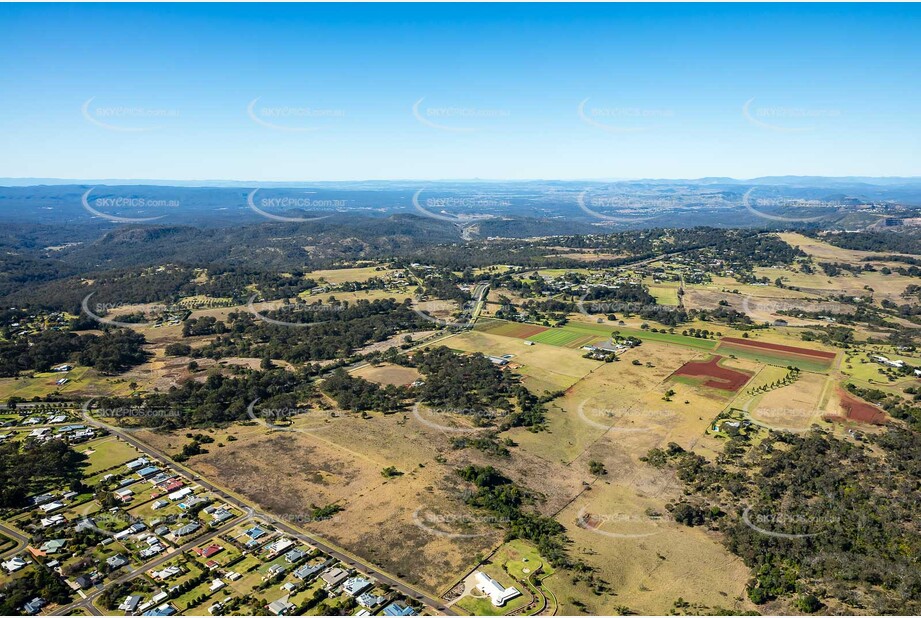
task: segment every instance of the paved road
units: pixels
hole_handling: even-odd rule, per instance
[[[235,526],[248,519],[250,515],[241,515],[219,528],[211,529],[207,534],[200,536],[169,552],[164,553],[135,569],[107,582],[102,589],[96,590],[90,593],[83,599],[70,605],[57,609],[55,614],[64,615],[78,608],[85,609],[96,615],[102,615],[92,602],[97,598],[110,586],[122,583],[137,577],[150,570],[200,545],[207,540],[220,535],[230,530]]]
[[[28,545],[29,537],[6,524],[0,524],[0,531],[3,535],[12,539],[17,543],[15,547],[0,554],[0,558],[5,559],[20,552]]]
[[[192,470],[173,461],[147,444],[133,437],[128,433],[91,417],[88,413],[84,412],[84,418],[87,423],[107,430],[151,457],[172,468],[179,469],[197,484],[209,490],[227,502],[249,513],[246,517],[261,519],[269,522],[292,537],[296,537],[361,572],[370,576],[409,597],[418,600],[436,610],[451,615],[457,615],[453,611],[445,607],[444,601],[415,588],[411,585],[366,563],[359,558],[321,538],[297,529],[287,522],[277,520],[271,516],[255,510],[252,505],[225,490],[202,478]],[[202,543],[200,538],[190,548]]]

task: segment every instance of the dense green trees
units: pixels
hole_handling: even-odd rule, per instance
[[[142,347],[145,342],[144,336],[128,329],[108,329],[101,335],[77,335],[71,332],[48,330],[10,342],[0,342],[0,376],[9,377],[28,370],[47,371],[54,365],[69,361],[93,367],[104,373],[112,374],[119,373],[146,360],[147,356]]]
[[[361,300],[355,303],[304,304],[282,307],[273,311],[266,311],[261,314],[269,319],[291,324],[279,324],[263,321],[251,313],[242,311],[231,312],[223,335],[217,336],[212,342],[194,352],[199,356],[218,358],[229,356],[268,357],[298,363],[310,361],[348,358],[358,349],[370,343],[382,341],[400,332],[432,328],[432,324],[415,313],[409,300],[401,302],[391,299],[379,299],[371,301]]]
[[[916,614],[921,608],[921,572],[917,567],[921,535],[913,524],[921,494],[921,433],[891,427],[884,433],[871,438],[873,449],[816,429],[804,435],[770,432],[756,448],[743,438],[733,438],[715,464],[673,445],[666,449],[653,449],[646,459],[651,464],[672,466],[696,502],[673,510],[674,519],[695,525],[708,521],[723,532],[726,545],[753,569],[748,595],[756,604],[797,593],[803,606],[816,607],[809,595],[823,594],[854,608],[880,614]],[[709,517],[724,510],[727,517]]]
[[[28,440],[22,441],[8,441],[0,446],[0,508],[16,508],[25,506],[27,497],[51,487],[70,484],[82,479],[81,464],[88,458],[60,440],[50,440],[43,442]]]

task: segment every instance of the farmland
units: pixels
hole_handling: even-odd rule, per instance
[[[130,436],[185,467],[183,485],[199,477],[279,521],[344,549],[353,558],[438,598],[456,611],[488,616],[531,612],[584,614],[764,611],[750,596],[751,570],[724,540],[724,522],[737,515],[730,509],[703,524],[689,525],[674,509],[679,504],[704,502],[674,472],[651,463],[650,452],[683,449],[716,466],[725,461],[726,448],[751,449],[778,431],[802,437],[817,428],[856,442],[900,424],[893,415],[845,390],[846,383],[905,400],[921,382],[910,370],[920,359],[913,349],[858,339],[844,348],[825,335],[833,321],[789,316],[786,323],[773,324],[780,301],[801,309],[826,307],[821,287],[793,291],[717,271],[705,277],[680,261],[665,260],[623,269],[545,268],[537,272],[512,267],[451,273],[490,282],[485,312],[472,327],[425,321],[389,331],[375,329],[349,359],[324,357],[320,362],[293,362],[255,352],[262,326],[249,338],[231,323],[230,313],[250,310],[224,296],[187,297],[191,319],[212,317],[224,323],[224,333],[183,334],[183,324],[131,326],[146,337],[147,360],[114,376],[78,364],[69,370],[70,382],[57,389],[58,372],[34,372],[0,380],[8,396],[116,394],[159,398],[231,384],[248,376],[273,376],[256,391],[266,398],[278,395],[285,422],[271,423],[248,415],[220,416],[234,401],[179,400],[178,410],[211,411],[212,419],[191,426],[131,427]],[[211,546],[203,541],[165,561],[183,571],[171,584],[186,586],[170,600],[180,613],[202,613],[218,602],[238,603],[239,611],[262,612],[247,596],[269,591],[270,570],[285,561],[245,549],[251,525],[241,524],[209,540],[223,548],[207,561],[193,552]],[[323,277],[323,291],[298,291],[299,297],[326,304],[396,297],[446,318],[461,305],[428,266],[411,271],[422,280],[407,284],[405,270],[382,263],[304,273],[305,278]],[[470,466],[493,468],[523,493],[520,509],[560,524],[566,554],[581,570],[562,566],[557,556],[524,537],[509,539],[510,519],[471,499],[472,486],[457,474]],[[417,363],[415,352],[441,346],[456,354],[492,357],[477,374],[468,369],[438,405],[421,398],[432,367]],[[139,453],[128,442],[105,435],[76,447],[88,456],[81,472],[90,487],[105,483]],[[161,501],[158,484],[139,479],[119,499],[120,511],[133,520],[188,519],[185,502]],[[579,309],[586,285],[634,293],[656,308],[633,304],[592,316]],[[492,402],[482,418],[450,402],[521,385],[534,400],[533,417],[519,414],[530,401],[522,396]],[[69,522],[91,515],[112,535],[128,523],[108,520],[100,500],[85,492],[60,511]],[[498,608],[474,584],[477,570],[522,593]],[[362,407],[341,403],[327,381],[340,366],[349,375]],[[291,603],[310,605],[325,587],[316,581],[300,587],[285,574]],[[124,552],[140,567],[138,538],[93,549],[96,561]],[[354,609],[339,595],[302,611],[305,615]],[[29,430],[27,415],[12,411],[3,417],[16,437]],[[214,592],[206,576],[213,569],[241,574]],[[211,346],[230,330],[241,340],[231,355]],[[770,266],[790,281],[807,283],[799,265]],[[254,304],[262,314],[286,305],[284,298]],[[393,406],[379,408],[374,393],[400,398]],[[439,370],[468,366],[452,355]],[[481,284],[453,282],[467,294]],[[286,390],[289,379],[299,384],[296,393]],[[483,381],[494,372],[509,380]],[[879,332],[864,324],[856,333]],[[427,290],[420,303],[416,286]]]
[[[794,346],[734,338],[723,338],[716,351],[726,354],[772,364],[795,366],[805,370],[821,372],[827,370],[835,359],[835,353]]]

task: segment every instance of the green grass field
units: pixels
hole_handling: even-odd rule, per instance
[[[797,367],[802,370],[820,373],[827,372],[832,362],[819,359],[812,359],[800,356],[786,355],[781,351],[773,352],[767,349],[762,350],[722,343],[717,350],[721,354],[733,356],[737,358],[756,361],[760,363],[784,367],[790,366]]]
[[[572,330],[565,327],[560,328],[554,328],[532,336],[527,339],[539,343],[561,347],[577,347],[577,342],[588,337],[584,333]],[[588,335],[589,339],[598,339],[598,336]]]
[[[645,341],[654,341],[674,344],[706,351],[711,351],[717,346],[718,342],[714,340],[699,339],[678,334],[674,334],[630,328],[609,323],[605,324],[591,324],[580,322],[571,322],[563,326],[545,331],[527,339],[540,343],[565,347],[578,347],[594,341],[607,340],[613,332],[617,331],[624,336],[634,336]],[[584,342],[579,342],[580,338],[584,338]]]
[[[88,455],[88,465],[83,471],[84,476],[90,477],[97,473],[134,459],[139,456],[139,452],[131,446],[114,438],[105,439],[88,443],[86,448],[80,450],[84,452],[91,449],[95,452]]]

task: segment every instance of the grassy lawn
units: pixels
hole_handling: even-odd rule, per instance
[[[674,306],[678,306],[678,282],[670,284],[650,284],[647,286],[650,294],[655,298],[657,303],[661,305]]]
[[[110,437],[91,443],[88,448],[81,449],[81,453],[89,449],[95,451],[88,456],[88,466],[83,470],[84,476],[91,476],[137,458],[140,454],[135,448],[113,437]]]
[[[565,337],[567,341],[573,341],[576,337],[584,335],[596,335],[600,338],[608,338],[615,330],[624,336],[635,336],[644,341],[655,341],[674,344],[709,351],[715,348],[718,342],[714,340],[700,339],[683,335],[658,332],[621,326],[614,323],[593,324],[581,322],[571,322],[562,327],[551,329],[528,339],[537,341],[539,337],[546,337],[551,333],[559,331],[566,331],[571,334]],[[566,345],[564,344],[550,344],[554,345]]]
[[[800,368],[801,370],[819,373],[828,372],[830,362],[819,359],[815,360],[803,357],[791,355],[785,355],[782,351],[775,352],[768,350],[762,350],[727,344],[721,344],[716,353],[737,358],[751,360],[761,363],[784,367],[791,366]]]
[[[394,271],[386,269],[379,269],[375,266],[341,269],[319,270],[307,273],[304,277],[318,281],[323,280],[329,284],[337,284],[347,282],[362,282],[375,277],[384,277]]]
[[[91,378],[86,375],[90,367],[75,366],[71,371],[66,373],[44,372],[37,372],[30,376],[21,376],[17,378],[6,378],[0,379],[0,397],[5,399],[11,396],[16,396],[28,399],[35,397],[41,397],[56,391],[63,393],[79,389],[84,382],[89,383]],[[55,382],[63,377],[67,378],[71,381],[59,388]]]
[[[515,586],[522,594],[501,607],[495,607],[489,599],[467,596],[457,603],[458,607],[467,611],[472,615],[505,615],[522,607],[528,603],[533,592],[524,582],[535,573],[543,569],[543,574],[553,574],[553,568],[542,559],[535,546],[521,540],[513,540],[499,548],[487,564],[481,565],[481,570],[504,586]]]

